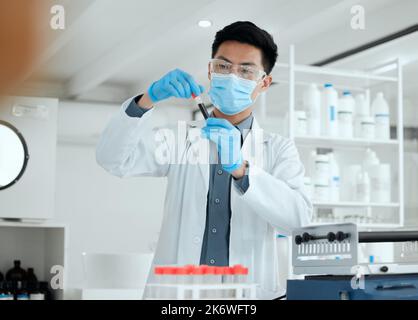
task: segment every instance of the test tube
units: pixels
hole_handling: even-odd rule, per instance
[[[200,96],[196,96],[195,94],[192,94],[192,97],[197,104],[205,120],[208,118],[209,118],[209,114],[204,103],[203,102]]]
[[[222,283],[226,285],[230,285],[234,283],[234,275],[233,268],[229,267],[224,267],[224,272],[223,276]],[[232,298],[233,296],[233,290],[225,290],[225,298]]]
[[[162,284],[165,282],[164,275],[163,270],[164,272],[164,268],[159,266],[156,266],[154,269],[155,281],[156,279],[157,284]],[[153,299],[160,299],[163,291],[161,287],[157,286],[153,287],[150,287],[149,290],[150,297]]]
[[[175,273],[176,271],[176,283],[180,285],[186,284],[187,280],[187,269],[183,267],[177,267]]]
[[[239,284],[243,284],[247,283],[248,279],[248,268],[246,268],[241,265],[234,265],[233,269],[234,277],[234,283]],[[239,289],[237,289],[237,295],[236,293],[237,298],[241,298],[241,295],[243,292],[241,288]]]
[[[185,268],[187,275],[186,285],[187,283],[189,286],[193,285],[194,281],[193,276],[194,269],[197,267],[194,265],[187,265],[183,268]],[[191,299],[192,298],[192,294],[190,290],[188,290],[188,294],[187,299]]]
[[[234,281],[234,275],[233,268],[231,267],[225,267],[224,282],[227,283],[233,283]]]
[[[205,280],[206,284],[211,285],[211,286],[216,284],[217,276],[215,272],[216,271],[216,267],[214,266],[207,266],[205,272]],[[217,293],[216,290],[212,289],[207,291],[207,297],[211,299],[213,299],[217,297]]]
[[[197,267],[194,265],[186,265],[185,264],[184,269],[185,267],[189,275],[193,274],[193,270]]]
[[[169,285],[173,285],[177,283],[176,278],[176,267],[170,266],[168,266],[163,268],[163,273],[165,280],[164,284]],[[164,292],[163,297],[169,299],[174,297],[174,290],[173,286],[168,286],[164,288]]]
[[[178,267],[174,266],[169,266],[165,268],[166,272],[166,273],[168,276],[168,284],[175,284],[177,283],[177,279],[176,274],[177,276],[177,271]]]
[[[246,283],[247,281],[248,272],[248,268],[242,267],[244,266],[237,264],[239,265],[234,265],[233,269],[234,273],[234,282],[237,283]]]
[[[218,285],[220,289],[215,291],[216,295],[216,298],[225,298],[226,296],[225,291],[223,285],[223,279],[225,272],[225,267],[215,267],[215,275],[214,284]]]
[[[205,283],[204,276],[205,278],[205,271],[207,266],[206,265],[202,265],[200,266],[196,266],[192,271],[193,284],[194,288],[192,295],[192,299],[204,298],[207,296],[202,293],[200,288],[199,286]],[[199,296],[199,292],[200,290],[200,294]]]
[[[190,278],[188,270],[186,267],[177,267],[176,270],[177,286],[178,286],[177,290],[181,289],[181,293],[182,291],[184,293],[180,296],[176,296],[180,299],[189,299],[190,296],[187,291],[184,290],[184,285],[190,284],[189,283],[189,278]]]

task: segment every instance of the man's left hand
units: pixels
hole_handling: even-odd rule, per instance
[[[225,119],[219,118],[207,118],[206,125],[202,130],[203,137],[208,139],[215,143],[217,146],[218,153],[223,169],[233,175],[237,179],[241,178],[245,173],[245,167],[242,156],[241,149],[241,135],[240,131]]]

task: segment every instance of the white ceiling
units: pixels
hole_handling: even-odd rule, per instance
[[[395,40],[342,60],[338,61],[331,65],[343,68],[362,69],[367,69],[374,66],[390,63],[394,58],[398,58],[403,66],[403,90],[405,94],[405,98],[411,100],[418,106],[418,32],[416,32]],[[395,75],[394,71],[390,71],[385,75]]]
[[[297,62],[310,64],[413,25],[417,22],[418,1],[414,0],[315,0],[227,0],[179,0],[175,1],[159,0],[60,0],[66,10],[66,29],[62,31],[47,31],[50,41],[41,61],[27,83],[38,83],[36,90],[61,97],[81,97],[103,95],[109,100],[118,100],[120,95],[130,95],[146,89],[151,82],[170,70],[177,67],[185,69],[206,85],[207,62],[210,57],[211,45],[216,31],[229,23],[239,20],[249,20],[272,33],[279,47],[281,61],[286,61],[288,44],[296,44]],[[361,31],[350,29],[350,8],[356,4],[362,4],[366,10],[366,29]],[[413,51],[406,40],[403,45],[390,51],[389,57],[401,52],[416,54],[417,40]],[[209,19],[213,21],[213,27],[205,29],[196,26],[199,19]]]

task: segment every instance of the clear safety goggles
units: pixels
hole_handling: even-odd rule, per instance
[[[210,65],[210,72],[222,74],[228,74],[235,73],[238,77],[249,80],[258,81],[263,79],[267,74],[263,71],[256,68],[252,66],[236,64],[233,64],[221,59],[211,59],[209,63]]]

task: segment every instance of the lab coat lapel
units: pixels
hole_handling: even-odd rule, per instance
[[[248,255],[249,253],[242,247],[246,245],[247,238],[252,231],[253,233],[253,226],[251,220],[252,214],[248,218],[242,209],[241,211],[232,198],[234,193],[237,193],[233,184],[231,184],[231,225],[229,251],[230,255],[230,265],[241,263],[250,266],[251,260]],[[252,127],[245,139],[241,150],[242,152],[243,159],[248,161],[250,164],[250,171],[252,166],[256,166],[264,169],[264,143],[269,140],[269,135],[264,133],[264,130],[259,125],[255,117],[253,120]],[[242,253],[246,251],[246,255]]]

